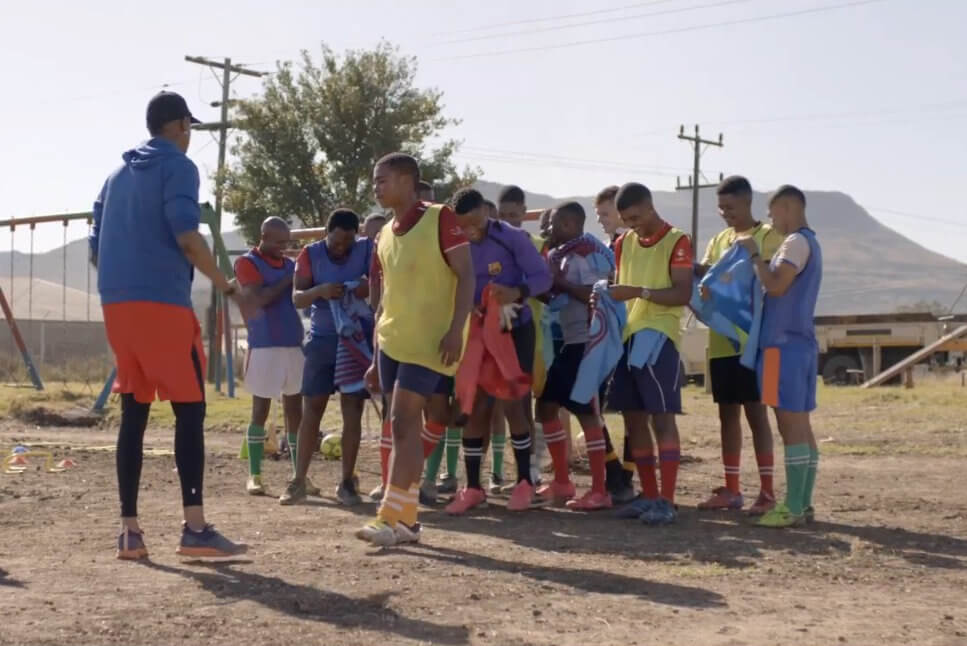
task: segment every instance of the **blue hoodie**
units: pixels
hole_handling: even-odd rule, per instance
[[[194,163],[172,143],[160,138],[154,138],[121,155],[125,163],[107,179],[93,207],[93,227],[89,240],[92,257],[97,259],[99,292],[103,304],[137,301],[147,301],[191,307],[191,287],[193,268],[176,241],[178,235],[198,229],[200,219],[198,170]]]

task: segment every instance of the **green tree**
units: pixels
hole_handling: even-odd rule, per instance
[[[459,171],[452,158],[459,145],[456,140],[440,138],[443,131],[459,121],[444,116],[441,91],[415,87],[416,58],[401,56],[397,48],[383,41],[373,50],[350,50],[340,57],[323,44],[321,62],[318,66],[305,50],[299,65],[283,62],[265,82],[261,96],[238,103],[236,120],[242,129],[232,148],[235,160],[217,181],[223,182],[226,209],[236,214],[236,222],[249,242],[256,239],[262,219],[275,214],[296,225],[323,226],[328,213],[336,207],[350,207],[363,215],[374,206],[371,177],[374,162],[387,152],[406,151],[420,160],[423,178],[436,184],[438,198],[446,197],[455,187],[472,184],[481,171],[469,167]]]

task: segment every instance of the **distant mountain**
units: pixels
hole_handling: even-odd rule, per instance
[[[824,253],[824,277],[819,309],[822,314],[889,313],[918,302],[938,301],[943,304],[953,303],[967,282],[967,266],[922,247],[880,223],[847,195],[837,192],[807,192],[808,216],[819,237]],[[655,191],[656,207],[666,221],[689,232],[691,217],[691,194],[686,192]],[[66,283],[69,288],[86,291],[88,286],[87,241],[77,240],[66,246]],[[701,190],[698,255],[702,253],[709,238],[724,226],[716,210],[716,197],[712,189]],[[64,277],[64,247],[34,255],[33,272],[36,279],[61,284]],[[559,198],[543,194],[527,193],[528,208],[547,208],[565,199],[575,199],[583,205],[588,216],[586,230],[603,237],[603,231],[595,220],[591,196]],[[208,280],[197,276],[192,292],[199,313],[209,294]],[[0,286],[9,289],[10,252],[0,252]],[[28,276],[29,259],[27,254],[14,251],[14,276]],[[238,231],[224,233],[227,249],[243,249],[247,246]],[[476,185],[488,198],[496,200],[500,185],[482,180]],[[753,208],[758,218],[766,219],[766,195],[756,194]],[[96,292],[96,275],[90,271],[90,288]],[[967,311],[967,298],[957,310]]]
[[[64,283],[71,290],[97,292],[97,275],[88,262],[88,243],[86,239],[71,241],[66,246],[33,255],[33,275],[36,285],[45,285],[45,291],[35,293],[33,297],[38,298],[50,291],[55,302],[56,318],[60,316],[60,296],[52,293]],[[209,296],[210,290],[209,281],[197,273],[192,290],[192,298],[199,315]],[[14,278],[27,278],[30,274],[30,254],[14,251],[13,256]],[[9,293],[10,252],[0,252],[0,287]],[[227,250],[239,250],[248,248],[238,231],[230,231],[222,234]],[[21,317],[20,307],[26,298],[28,281],[15,280],[14,285],[15,308]],[[74,320],[84,319],[79,305],[75,311],[68,302],[68,318]],[[42,298],[35,303],[34,315],[36,319],[43,310],[46,299]],[[81,298],[68,292],[68,300]],[[211,247],[211,236],[206,236],[207,241]],[[93,307],[99,307],[99,302],[95,299]]]
[[[947,305],[952,304],[967,282],[967,266],[925,248],[880,223],[850,197],[842,193],[807,191],[808,218],[822,245],[824,254],[824,275],[819,307],[821,314],[889,313],[904,305],[935,300]],[[691,194],[687,192],[654,191],[656,208],[665,220],[687,232],[691,229]],[[709,238],[724,227],[718,212],[714,189],[702,189],[700,196],[698,256],[702,255]],[[594,216],[592,200],[590,196],[558,198],[543,194],[527,193],[527,208],[547,208],[565,199],[575,199],[583,205],[587,215],[586,230],[600,236],[604,235]],[[495,200],[501,185],[480,180],[476,186],[487,198]],[[754,199],[754,212],[759,219],[766,219],[766,195],[757,193]],[[967,311],[967,303],[962,302],[957,311]]]

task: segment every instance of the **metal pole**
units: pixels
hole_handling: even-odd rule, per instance
[[[66,219],[63,221],[62,248],[62,321],[66,322],[66,293],[67,271],[66,267],[67,257],[67,242],[66,238],[67,232],[67,228],[69,223]]]
[[[692,246],[697,249],[698,241],[698,217],[700,160],[701,153],[699,139],[699,127],[696,123],[695,128],[695,135],[696,141],[694,145],[693,183],[692,206],[692,219],[691,228]]]
[[[228,124],[228,114],[230,95],[231,73],[231,58],[225,58],[224,62],[222,82],[222,98],[220,108],[220,115],[218,153],[215,190],[215,216],[211,224],[212,233],[220,233],[223,195],[222,186],[222,177],[225,161],[227,144]],[[210,336],[209,351],[216,387],[220,386],[220,373],[222,366],[221,347],[219,336],[220,330],[215,329]],[[216,312],[216,329],[219,324],[217,316],[220,305],[213,288],[211,303]]]
[[[86,268],[86,320],[90,323],[90,310],[91,288],[91,266],[89,262],[85,262],[84,265]],[[89,219],[88,224],[88,240],[90,238],[92,223]]]
[[[234,359],[232,347],[232,332],[230,310],[230,299],[223,297],[224,327],[224,341],[226,364],[226,377],[227,393],[229,398],[235,398],[234,366]]]
[[[44,386],[34,364],[17,326],[12,311],[5,298],[2,289],[0,289],[0,306],[10,329],[11,337],[21,353],[24,362],[34,386],[38,390],[43,390]]]
[[[9,270],[10,286],[10,293],[9,302],[12,309],[14,302],[14,248],[15,228],[14,224],[10,224],[10,266]]]
[[[98,412],[102,412],[111,393],[112,387],[116,377],[116,367],[113,367],[100,393],[97,398],[93,407],[93,411]]]
[[[35,223],[30,223],[30,245],[28,285],[28,320],[33,321],[32,310],[32,295],[33,277],[34,247],[34,237]]]

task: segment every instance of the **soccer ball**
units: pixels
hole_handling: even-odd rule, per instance
[[[326,460],[337,460],[341,458],[341,433],[329,433],[323,437],[320,447],[320,451]]]

